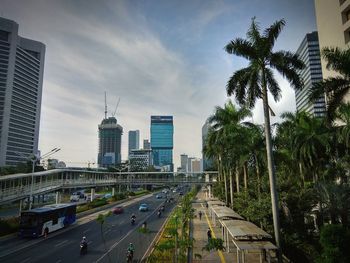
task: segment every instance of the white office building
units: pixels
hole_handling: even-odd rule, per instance
[[[9,165],[17,165],[18,163],[25,162],[30,155],[37,154],[38,150],[39,131],[41,107],[43,76],[45,52],[45,45],[40,42],[18,36],[18,24],[11,20],[0,18],[0,166]]]

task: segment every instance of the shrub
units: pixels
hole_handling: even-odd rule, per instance
[[[17,232],[19,229],[19,217],[14,217],[12,218],[4,219],[0,219],[0,236],[3,236],[12,233]]]
[[[113,201],[117,201],[125,199],[126,197],[125,193],[116,193],[112,198]]]
[[[350,234],[349,230],[344,227],[340,225],[326,225],[321,229],[320,238],[320,243],[323,249],[320,257],[317,262],[328,263],[343,263],[350,262],[350,253],[349,248],[350,238]]]

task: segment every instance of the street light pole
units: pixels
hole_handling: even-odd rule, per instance
[[[30,192],[29,201],[29,211],[32,207],[33,200],[33,188],[34,180],[35,164],[36,162],[53,154],[61,150],[60,148],[54,148],[49,152],[45,154],[40,157],[39,157],[34,154],[33,155],[31,161],[32,161],[32,165],[31,182]],[[16,152],[18,154],[23,157],[27,158],[27,160],[29,156],[26,157],[21,154],[22,153]]]

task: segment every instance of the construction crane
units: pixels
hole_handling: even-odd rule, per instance
[[[115,115],[117,111],[117,109],[119,105],[120,101],[120,97],[119,97],[117,102],[115,110],[112,115],[112,117],[115,117]]]

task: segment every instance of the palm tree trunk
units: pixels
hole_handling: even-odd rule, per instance
[[[224,178],[225,198],[225,202],[227,206],[228,204],[228,192],[227,181],[227,177],[225,168],[223,170]]]
[[[305,178],[302,167],[302,163],[300,161],[299,164],[299,169],[302,180],[303,186],[305,186]]]
[[[231,168],[229,171],[230,187],[230,194],[231,208],[233,208],[233,186],[234,188],[233,183],[233,174]]]
[[[247,162],[244,162],[243,166],[244,178],[244,184],[245,192],[247,192],[247,181],[248,177],[247,166]]]
[[[236,165],[235,173],[236,179],[236,192],[238,193],[240,192],[240,188],[239,175],[239,169],[237,163]]]
[[[264,117],[265,123],[264,123],[266,142],[267,159],[268,163],[268,167],[270,186],[271,197],[272,207],[273,220],[275,236],[276,244],[279,250],[279,261],[280,263],[282,258],[281,253],[280,226],[279,220],[278,201],[278,194],[276,189],[276,185],[275,170],[273,157],[271,136],[269,108],[268,99],[266,80],[264,69],[262,69],[262,97],[263,101]]]
[[[260,183],[261,185],[260,180],[260,171],[258,159],[256,154],[254,155],[255,159],[256,171],[257,179],[257,183],[258,191],[257,189],[258,195],[258,200],[260,200],[261,194],[260,190],[261,191],[260,187],[261,189]]]

